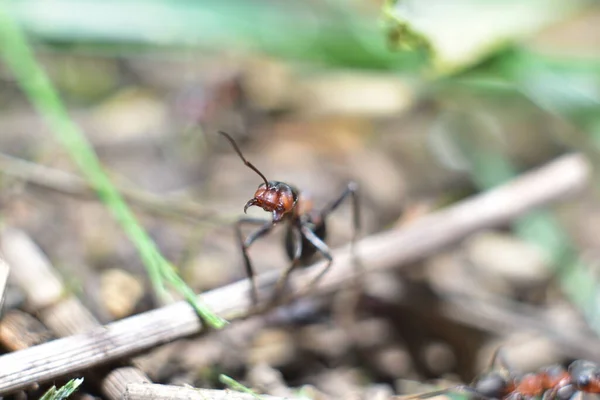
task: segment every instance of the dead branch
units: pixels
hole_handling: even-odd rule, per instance
[[[295,398],[289,397],[277,397],[266,395],[260,395],[258,397],[248,393],[244,393],[231,390],[198,389],[178,386],[153,384],[129,384],[123,396],[123,400],[218,400],[257,400],[257,398],[268,400],[280,400],[287,399],[292,400]]]
[[[583,188],[589,177],[590,167],[581,155],[568,155],[499,187],[423,218],[400,229],[370,236],[358,243],[357,252],[367,272],[398,267],[427,256],[466,237],[476,231],[504,223],[520,216],[534,208],[574,193]],[[61,339],[0,357],[0,394],[16,390],[25,386],[29,383],[48,380],[133,354],[163,343],[200,332],[204,328],[190,306],[183,301],[125,319],[85,333]],[[249,283],[245,280],[209,292],[201,296],[201,300],[218,313],[229,318],[245,315],[249,309]],[[345,247],[334,252],[335,265],[321,280],[315,290],[317,294],[330,293],[352,280],[353,263],[349,249]],[[324,263],[320,262],[294,276],[291,281],[294,287],[304,287],[323,269]],[[272,281],[275,273],[261,275],[259,281]]]

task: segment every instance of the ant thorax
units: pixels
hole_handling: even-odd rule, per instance
[[[305,192],[299,194],[298,201],[295,208],[294,212],[296,216],[308,215],[314,210],[314,206],[313,201],[311,196]]]

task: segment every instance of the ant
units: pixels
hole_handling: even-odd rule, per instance
[[[404,399],[424,399],[454,391],[460,391],[469,393],[480,399],[513,400],[531,400],[537,397],[542,397],[542,400],[568,400],[578,391],[591,394],[600,394],[600,368],[597,364],[590,361],[579,360],[572,362],[566,371],[562,366],[556,365],[540,369],[537,373],[515,374],[508,366],[498,349],[493,356],[491,366],[500,361],[509,374],[503,374],[493,369],[480,377],[470,385],[462,385],[409,397]]]
[[[258,304],[258,290],[254,277],[255,273],[248,255],[248,249],[256,240],[268,233],[280,222],[286,223],[285,246],[287,255],[292,262],[280,277],[276,285],[273,301],[277,301],[281,295],[290,275],[300,264],[304,264],[318,251],[327,261],[326,267],[308,284],[310,289],[328,271],[333,261],[331,251],[325,242],[326,232],[325,218],[333,211],[348,197],[352,198],[353,234],[350,244],[352,252],[360,227],[359,206],[356,183],[351,182],[340,196],[320,211],[314,210],[310,201],[293,186],[279,181],[269,181],[253,164],[246,160],[233,138],[226,132],[218,132],[227,139],[246,166],[258,174],[264,180],[258,187],[253,197],[244,205],[244,214],[251,206],[257,206],[272,214],[271,220],[244,217],[239,219],[236,224],[237,237],[242,251],[246,273],[251,282],[251,299],[254,305]],[[241,229],[242,224],[261,225],[258,229],[250,234],[244,240]]]

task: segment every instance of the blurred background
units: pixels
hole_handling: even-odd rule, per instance
[[[174,263],[190,286],[199,293],[246,277],[232,226],[262,180],[245,166],[217,130],[232,134],[247,157],[270,179],[289,183],[310,194],[318,209],[339,196],[351,180],[360,186],[362,237],[406,225],[430,213],[502,183],[569,152],[582,152],[594,165],[600,149],[600,5],[596,1],[506,0],[430,0],[393,2],[324,0],[302,1],[234,0],[158,1],[27,0],[1,3],[25,31],[38,60],[59,92],[74,121],[82,128],[110,175],[166,258]],[[326,398],[401,394],[425,390],[418,383],[439,379],[468,382],[485,368],[494,349],[502,345],[515,368],[526,370],[587,357],[600,362],[600,351],[585,352],[598,331],[599,203],[595,179],[584,193],[496,229],[474,234],[465,241],[401,270],[370,275],[350,333],[341,316],[343,297],[312,298],[299,308],[263,321],[258,329],[238,329],[236,351],[212,336],[167,345],[146,356],[147,371],[154,381],[218,388],[217,374],[224,373],[260,390],[266,374],[275,373],[280,378],[278,390],[309,385]],[[11,70],[0,64],[0,208],[3,224],[27,231],[86,305],[104,323],[155,307],[150,287],[138,253],[101,202],[88,191],[70,157],[20,89]],[[287,266],[281,228],[254,244],[250,254],[258,272]],[[344,204],[328,218],[328,244],[333,248],[346,244],[351,236],[351,204]],[[4,307],[19,307],[19,288],[11,288]],[[569,343],[569,333],[586,334],[590,342]],[[565,331],[560,346],[551,332],[548,325]],[[251,210],[251,216],[267,216],[262,210]]]

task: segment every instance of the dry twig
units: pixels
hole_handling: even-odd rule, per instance
[[[466,237],[476,231],[509,221],[534,208],[576,192],[587,183],[590,168],[584,157],[569,154],[537,170],[524,175],[502,186],[425,217],[398,230],[386,232],[368,237],[358,243],[357,252],[368,272],[397,267],[427,256]],[[72,336],[0,357],[0,394],[22,388],[31,382],[48,380],[133,354],[163,343],[200,332],[204,328],[190,306],[184,302],[180,302],[109,324],[86,333]],[[202,300],[214,310],[225,317],[240,316],[247,313],[250,305],[248,298],[249,283],[245,280],[210,292],[202,296]],[[347,247],[334,252],[335,261],[334,266],[319,282],[314,293],[330,293],[353,279],[352,257]],[[305,287],[322,269],[325,263],[321,262],[304,271],[300,271],[290,280],[294,287]],[[273,281],[274,272],[260,276],[261,280]]]
[[[39,186],[45,188],[73,196],[86,197],[92,198],[94,196],[93,189],[86,181],[75,175],[4,154],[0,153],[0,172]],[[126,200],[146,210],[160,215],[177,216],[188,220],[199,221],[211,220],[216,222],[215,211],[201,206],[197,203],[180,197],[172,198],[158,195],[128,186],[118,184],[118,188]]]
[[[228,390],[199,389],[167,385],[151,384],[129,384],[123,397],[124,400],[282,400],[287,399],[292,400],[295,398],[289,397],[284,398],[265,395],[254,396],[251,394]]]

